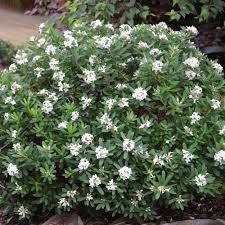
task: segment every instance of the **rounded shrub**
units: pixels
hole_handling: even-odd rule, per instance
[[[15,57],[15,62],[1,76],[1,100],[0,134],[1,140],[1,186],[2,190],[1,203],[14,210],[22,218],[31,216],[41,212],[59,212],[75,209],[77,205],[83,204],[99,210],[103,209],[113,214],[122,214],[126,216],[152,219],[159,207],[168,207],[182,209],[193,196],[204,196],[217,194],[223,190],[225,153],[225,115],[224,104],[225,92],[222,68],[218,63],[211,61],[196,49],[189,39],[198,31],[193,27],[188,27],[178,32],[167,27],[165,23],[154,25],[138,25],[134,27],[122,25],[116,30],[109,24],[104,25],[99,21],[94,21],[89,24],[78,24],[70,31],[61,32],[40,25],[41,36],[33,39],[27,47],[19,50]]]

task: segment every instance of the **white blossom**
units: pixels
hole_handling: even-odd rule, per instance
[[[190,70],[186,70],[188,71],[185,71],[185,75],[189,80],[193,80],[197,75],[194,71]]]
[[[4,99],[4,103],[7,104],[15,105],[16,103],[14,99],[10,96],[8,97],[7,97]]]
[[[18,50],[15,56],[16,63],[19,65],[24,65],[28,62],[27,53],[26,53],[22,50]]]
[[[88,58],[90,59],[88,60],[91,65],[94,65],[95,64],[97,60],[96,59],[96,55],[92,55]]]
[[[203,186],[207,185],[207,182],[206,175],[200,174],[194,177],[196,178],[194,179],[197,186],[203,187]]]
[[[149,48],[148,44],[145,42],[141,41],[138,43],[138,47],[143,49],[148,48]]]
[[[118,83],[115,88],[118,90],[122,90],[128,87],[127,86],[126,84]]]
[[[88,159],[84,158],[82,158],[79,163],[78,166],[79,170],[83,171],[81,170],[87,170],[90,165],[90,163]]]
[[[70,190],[72,191],[67,191],[66,193],[67,197],[71,198],[75,198],[74,197],[77,193],[77,191],[75,190]]]
[[[45,28],[45,23],[41,23],[39,26],[39,33],[42,33],[44,28]]]
[[[159,192],[163,194],[166,192],[169,192],[170,190],[170,188],[166,188],[165,186],[159,186],[158,189]]]
[[[197,122],[201,119],[201,117],[198,112],[193,112],[191,116],[190,115],[191,120],[191,124],[195,124]]]
[[[49,65],[50,69],[55,70],[53,71],[59,70],[59,61],[54,58],[52,58],[49,63]]]
[[[42,105],[42,108],[41,108],[44,113],[48,114],[53,111],[53,105],[51,101],[47,100],[45,100]]]
[[[164,64],[160,61],[158,60],[152,63],[152,70],[156,72],[157,74],[157,72],[161,72]]]
[[[84,143],[88,145],[89,145],[93,142],[94,136],[92,134],[86,133],[82,135],[81,139],[82,143]]]
[[[79,144],[75,144],[71,143],[68,147],[70,151],[71,155],[76,156],[78,155],[80,150],[82,147],[83,146]]]
[[[153,160],[153,164],[156,165],[160,165],[161,166],[165,164],[163,157],[164,156],[156,155],[155,156]]]
[[[186,31],[190,32],[191,34],[196,35],[198,34],[198,31],[196,27],[192,26],[188,26],[187,28],[186,26]]]
[[[92,193],[87,193],[86,198],[87,201],[89,201],[93,200],[93,198],[91,194]]]
[[[194,157],[195,156],[188,151],[184,149],[182,149],[183,159],[184,159],[186,163],[190,163]]]
[[[129,107],[129,103],[128,100],[130,99],[126,98],[121,98],[123,99],[120,99],[118,103],[119,107],[124,108],[125,107]]]
[[[19,216],[22,218],[25,218],[28,213],[29,215],[29,211],[28,208],[27,208],[22,205],[22,206],[19,207],[17,211]]]
[[[211,106],[214,110],[220,108],[221,103],[219,103],[221,102],[215,99],[212,99],[211,102]]]
[[[220,162],[218,163],[223,164],[225,161],[225,150],[221,150],[214,155],[214,160]]]
[[[215,62],[212,64],[212,65],[214,69],[215,69],[220,73],[222,73],[223,72],[223,68],[219,63]]]
[[[48,45],[45,50],[45,52],[49,55],[55,55],[56,53],[56,47],[52,45]]]
[[[183,63],[183,64],[188,66],[193,69],[199,67],[199,60],[195,57],[189,57],[191,58],[187,58]]]
[[[192,136],[193,136],[193,132],[192,129],[186,126],[184,126],[184,129],[186,133]]]
[[[63,81],[65,77],[65,73],[61,71],[55,71],[53,74],[53,78],[52,76],[53,80],[61,81],[62,82]]]
[[[117,188],[117,184],[113,182],[115,181],[112,179],[107,183],[106,188],[108,191],[115,191]]]
[[[8,113],[4,113],[4,120],[7,121],[9,120],[10,114]]]
[[[69,206],[70,205],[66,198],[64,197],[62,198],[60,198],[58,203],[59,205],[60,206],[65,208]]]
[[[132,92],[132,97],[137,100],[140,101],[144,100],[145,98],[146,100],[148,93],[147,95],[147,90],[146,90],[141,87],[134,89],[133,94]]]
[[[75,111],[71,113],[71,119],[72,121],[76,121],[79,117],[79,112],[77,111]]]
[[[219,130],[219,134],[222,135],[224,135],[225,133],[225,126],[223,126],[222,129]]]
[[[135,147],[135,142],[134,141],[127,138],[125,140],[124,138],[123,145],[123,151],[127,151],[128,152],[132,151]]]
[[[101,183],[101,181],[99,177],[95,174],[96,175],[94,175],[90,178],[89,179],[89,185],[91,188],[98,187]]]
[[[103,24],[102,23],[99,19],[98,20],[92,21],[90,24],[91,27],[95,29],[101,27],[102,27]]]
[[[39,78],[41,77],[44,70],[43,68],[38,67],[34,69],[34,70],[38,79]]]
[[[106,100],[106,105],[109,110],[111,110],[116,102],[116,100],[114,99],[110,99]]]
[[[11,163],[9,163],[7,169],[7,171],[10,176],[14,176],[18,175],[19,171],[16,165]]]
[[[36,56],[34,56],[32,61],[33,61],[34,64],[36,62],[42,57],[38,55]]]
[[[13,82],[13,84],[11,86],[12,93],[15,94],[17,91],[21,89],[21,85],[16,82]]]
[[[168,37],[164,34],[160,34],[159,37],[160,40],[163,41],[167,41],[168,39]]]
[[[97,47],[99,48],[106,49],[110,48],[112,44],[112,42],[111,38],[107,37],[99,37],[97,38],[96,38],[95,42]]]
[[[143,123],[139,126],[140,129],[144,129],[148,128],[153,124],[149,121],[147,121]]]
[[[162,52],[161,51],[161,50],[157,48],[154,48],[150,50],[150,55],[154,56],[155,57],[159,56]]]
[[[132,173],[132,172],[131,168],[130,168],[126,166],[123,167],[118,170],[120,178],[123,180],[125,180],[129,179]]]
[[[62,121],[64,122],[61,122],[58,124],[58,128],[61,129],[66,129],[68,124],[68,122],[66,121]]]
[[[84,76],[83,78],[84,82],[88,84],[92,83],[97,80],[95,72],[96,71],[90,70],[85,69],[83,72]]]
[[[14,73],[17,71],[17,67],[15,63],[14,63],[10,65],[9,68],[9,72]]]
[[[202,94],[202,88],[197,85],[190,91],[190,93],[189,98],[193,100],[194,103],[196,103],[196,102],[200,97]]]
[[[114,29],[113,24],[107,24],[104,26],[108,29],[113,31]]]
[[[15,139],[16,137],[17,139],[17,132],[18,134],[17,130],[13,130],[11,134],[11,137]]]
[[[109,151],[105,148],[101,146],[97,146],[99,147],[96,147],[95,151],[97,159],[103,159],[107,157]]]
[[[15,143],[17,144],[13,144],[13,148],[16,152],[17,151],[21,150],[21,147],[20,143]]]
[[[44,45],[46,41],[46,39],[44,38],[40,38],[37,42],[37,46],[40,47]]]
[[[84,109],[88,108],[86,107],[89,106],[92,101],[92,98],[87,98],[89,97],[82,96],[81,98],[82,104],[82,108]]]
[[[57,83],[58,89],[61,93],[62,92],[67,93],[69,91],[70,85],[67,83],[63,82],[59,82]]]

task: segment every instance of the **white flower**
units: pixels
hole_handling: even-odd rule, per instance
[[[17,136],[17,132],[18,134],[17,130],[13,130],[11,134],[12,138],[14,138],[14,140]]]
[[[107,183],[106,188],[108,191],[115,191],[117,189],[117,185],[118,184],[114,183],[113,179],[112,179]]]
[[[75,198],[74,197],[77,193],[77,191],[75,190],[71,190],[73,191],[67,191],[66,193],[67,197],[71,198]]]
[[[223,126],[222,129],[219,130],[219,134],[222,135],[224,135],[225,133],[225,126]]]
[[[193,80],[197,75],[194,71],[190,70],[186,70],[188,71],[185,71],[185,75],[189,80]]]
[[[145,42],[140,41],[138,44],[138,47],[143,49],[148,48],[149,48],[148,44]]]
[[[112,43],[112,42],[111,38],[107,37],[98,37],[95,41],[96,45],[98,48],[107,49],[111,47]]]
[[[49,55],[55,55],[56,53],[56,47],[52,45],[48,45],[46,48],[45,52]]]
[[[221,150],[214,155],[214,160],[220,162],[218,163],[223,164],[225,161],[225,150]]]
[[[190,93],[189,98],[193,100],[194,103],[196,103],[196,102],[200,97],[202,93],[202,88],[197,85],[190,91]]]
[[[98,70],[99,71],[103,73],[107,72],[106,71],[106,67],[107,66],[103,65],[99,67]]]
[[[93,198],[91,194],[92,193],[87,193],[86,198],[87,201],[89,201],[93,200]]]
[[[95,29],[101,27],[102,27],[103,24],[102,23],[99,19],[98,20],[92,21],[90,24],[91,27]]]
[[[37,42],[37,46],[40,47],[44,45],[46,41],[46,39],[44,38],[40,38]]]
[[[82,104],[82,108],[84,109],[88,108],[86,107],[89,106],[92,101],[92,98],[87,98],[89,97],[82,96],[81,98]]]
[[[18,64],[19,65],[23,65],[27,63],[28,62],[27,53],[26,53],[22,50],[18,50],[15,57],[17,65]]]
[[[13,84],[11,86],[12,93],[15,94],[17,91],[21,89],[21,84],[20,86],[17,82],[13,82]]]
[[[74,47],[78,47],[78,41],[73,37],[73,33],[72,32],[67,30],[68,31],[64,31],[64,38],[65,38],[64,42],[64,46],[70,48]]]
[[[118,103],[118,104],[121,108],[128,107],[129,107],[129,103],[128,100],[130,99],[126,98],[122,98]]]
[[[188,66],[193,69],[199,67],[199,60],[195,57],[189,57],[191,58],[187,58],[183,63],[183,64]]]
[[[165,186],[159,186],[158,189],[159,192],[163,194],[166,192],[169,192],[170,190],[170,188],[166,188]]]
[[[194,157],[195,156],[188,151],[184,149],[182,149],[183,157],[183,158],[187,164],[188,163],[191,162]]]
[[[10,96],[8,97],[7,97],[4,99],[4,103],[7,104],[15,105],[16,103],[14,99]]]
[[[149,128],[152,124],[150,121],[146,121],[146,122],[141,124],[139,127],[141,129]]]
[[[146,100],[148,93],[147,95],[147,90],[146,90],[141,87],[134,89],[133,94],[132,92],[132,97],[137,100],[140,101],[144,100],[145,98]]]
[[[19,171],[16,165],[11,163],[9,163],[7,169],[7,171],[10,176],[14,176],[18,175]]]
[[[158,49],[158,48],[154,48],[150,50],[150,55],[157,57],[158,56],[162,53],[161,50]]]
[[[34,63],[38,61],[41,57],[42,56],[36,55],[38,56],[34,56],[32,62]]]
[[[215,62],[212,64],[212,65],[214,69],[215,69],[220,73],[222,73],[223,72],[223,68],[219,63]]]
[[[72,112],[71,116],[71,120],[74,121],[76,121],[79,117],[79,112],[77,111],[73,111],[75,112]]]
[[[91,55],[89,58],[89,62],[92,66],[93,65],[96,63],[96,55]]]
[[[104,26],[108,29],[113,31],[114,29],[113,24],[107,24]]]
[[[16,186],[15,190],[18,191],[22,191],[22,186],[18,185],[17,181],[15,184]]]
[[[26,208],[22,205],[23,206],[20,206],[18,210],[17,209],[18,214],[21,218],[25,218],[26,216],[29,212],[28,208]]]
[[[186,201],[181,197],[183,196],[179,195],[177,199],[176,197],[176,202],[179,204],[181,204]]]
[[[32,36],[28,39],[32,42],[36,41],[35,40],[35,36]]]
[[[159,39],[163,41],[167,41],[168,39],[166,35],[164,34],[160,34],[159,37]]]
[[[109,99],[106,101],[106,105],[109,110],[111,110],[116,102],[116,100],[114,99]]]
[[[123,180],[125,180],[129,179],[132,173],[132,172],[131,168],[130,168],[126,166],[123,167],[118,170],[120,178]]]
[[[193,136],[193,134],[192,129],[186,126],[184,126],[184,129],[186,133],[192,136]]]
[[[132,151],[135,147],[135,142],[134,141],[127,138],[125,140],[124,138],[123,145],[123,151],[127,151],[128,152]]]
[[[103,159],[107,157],[109,151],[105,148],[101,146],[98,146],[95,150],[96,155],[97,159]]]
[[[79,170],[83,171],[81,170],[87,170],[90,165],[90,163],[86,158],[82,158],[84,159],[81,159],[78,165]]]
[[[115,88],[118,90],[122,90],[128,87],[127,86],[126,84],[118,83]]]
[[[198,34],[198,32],[197,28],[193,26],[188,26],[190,27],[186,27],[186,31],[190,32],[191,34],[196,35]]]
[[[195,124],[197,122],[201,119],[201,117],[198,112],[193,112],[191,116],[190,115],[191,120],[191,124]]]
[[[90,178],[89,179],[89,185],[91,188],[98,187],[101,183],[101,181],[99,177],[95,174],[96,175],[94,175]]]
[[[122,31],[120,34],[120,38],[122,39],[126,39],[124,40],[130,41],[131,39],[130,35],[130,31]]]
[[[69,91],[70,85],[68,83],[62,82],[58,82],[57,86],[58,84],[58,90],[61,92],[65,92],[65,93]]]
[[[48,114],[53,111],[53,103],[52,105],[51,101],[47,100],[45,100],[42,105],[42,108],[41,108],[44,113]]]
[[[59,61],[54,58],[52,58],[49,63],[49,65],[50,69],[55,70],[59,70]]]
[[[95,71],[85,69],[83,72],[84,76],[83,78],[84,82],[88,84],[92,83],[97,80],[96,76]]]
[[[79,144],[75,144],[71,143],[68,147],[70,151],[71,155],[76,156],[78,155],[80,150],[82,147],[83,146]]]
[[[194,177],[196,178],[194,179],[196,184],[196,185],[201,187],[207,185],[206,175],[200,174]]]
[[[84,143],[88,145],[89,145],[93,142],[94,136],[92,134],[86,133],[82,135],[81,139],[82,143]]]
[[[162,156],[158,155],[155,155],[154,159],[153,160],[153,164],[156,165],[160,165],[161,166],[165,164],[165,163]]]
[[[16,152],[17,151],[21,149],[21,147],[20,143],[15,143],[17,144],[13,144],[13,148]]]
[[[66,198],[64,197],[62,198],[60,198],[58,203],[59,205],[60,206],[65,208],[70,205]]]
[[[44,28],[45,28],[45,23],[41,23],[39,26],[39,33],[42,33]]]
[[[66,121],[62,121],[64,122],[60,122],[58,125],[58,128],[60,129],[64,128],[62,129],[66,129],[68,124],[68,122]]]
[[[4,113],[4,120],[7,121],[9,120],[10,114],[8,113]]]
[[[35,71],[37,78],[38,78],[42,76],[42,72],[45,70],[42,68],[38,67],[33,70]]]
[[[215,99],[212,99],[211,101],[212,105],[211,106],[214,110],[220,108],[221,103],[219,103],[221,102]]]
[[[15,63],[14,63],[10,65],[9,68],[9,72],[14,73],[17,71],[17,67]]]
[[[61,71],[55,71],[53,74],[53,80],[61,81],[62,82],[63,81],[65,77],[65,73]]]
[[[157,72],[161,72],[162,70],[163,65],[165,65],[160,61],[158,60],[152,63],[152,70],[156,72],[157,74]]]

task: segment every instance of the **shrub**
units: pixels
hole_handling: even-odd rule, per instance
[[[177,21],[181,19],[186,19],[188,16],[192,21],[195,20],[201,22],[206,21],[211,18],[216,18],[217,15],[224,12],[225,5],[224,1],[220,0],[212,0],[214,1],[202,0],[199,1],[195,0],[184,0],[162,1],[154,1],[132,0],[125,1],[117,0],[76,0],[72,1],[68,1],[69,8],[70,8],[69,12],[63,18],[67,23],[71,24],[79,18],[92,18],[108,21],[112,23],[120,24],[127,23],[131,25],[143,22],[146,23],[157,20],[159,21],[164,20],[168,20]]]
[[[42,36],[32,41],[27,48],[20,49],[15,56],[15,61],[1,77],[1,128],[0,132],[1,142],[1,187],[4,187],[0,203],[14,209],[22,218],[37,213],[70,210],[81,204],[108,211],[114,214],[152,219],[157,209],[163,206],[182,209],[193,196],[205,196],[220,193],[224,179],[224,149],[225,119],[224,102],[225,90],[221,66],[200,53],[188,39],[198,31],[193,27],[188,27],[179,32],[171,30],[164,22],[154,25],[140,25],[133,27],[122,25],[116,30],[111,24],[104,25],[99,21],[94,21],[89,24],[81,24],[74,26],[73,30],[62,33],[53,29],[48,29],[42,33]],[[40,30],[46,29],[41,25]]]
[[[0,39],[0,64],[5,65],[3,66],[10,65],[13,61],[14,56],[15,52],[15,49],[13,45],[7,42]]]

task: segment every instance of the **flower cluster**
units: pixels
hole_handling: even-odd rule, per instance
[[[180,31],[173,31],[164,23],[153,25],[139,25],[132,27],[123,24],[117,29],[96,19],[89,24],[78,24],[63,32],[48,28],[44,24],[40,26],[40,36],[31,39],[31,43],[17,52],[13,64],[0,75],[1,109],[0,123],[1,149],[1,173],[5,178],[2,185],[8,190],[1,198],[6,205],[15,206],[15,212],[22,218],[31,216],[42,211],[71,211],[80,203],[94,208],[137,217],[152,218],[156,204],[170,207],[183,208],[194,194],[203,196],[219,192],[224,181],[225,151],[225,112],[224,108],[225,84],[222,74],[222,67],[217,63],[210,60],[193,47],[190,38],[198,32],[194,27],[184,28]]]

